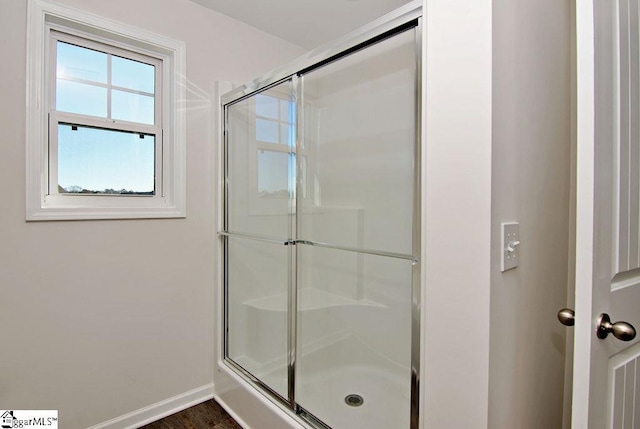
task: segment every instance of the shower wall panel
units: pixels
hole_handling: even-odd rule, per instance
[[[415,133],[415,43],[413,31],[407,31],[307,74],[303,75],[304,133],[302,144],[306,153],[309,172],[307,178],[311,185],[309,198],[301,198],[302,207],[308,211],[323,211],[358,210],[362,212],[361,234],[355,239],[348,231],[355,225],[338,225],[317,221],[312,216],[301,224],[298,234],[306,239],[346,246],[412,254],[412,233]]]

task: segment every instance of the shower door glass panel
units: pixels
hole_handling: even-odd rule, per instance
[[[289,341],[288,336],[289,295],[292,287],[291,266],[292,211],[295,185],[295,106],[291,81],[287,80],[226,106],[226,152],[225,177],[226,185],[224,231],[226,235],[225,317],[227,330],[225,341],[226,356],[281,397],[288,398]]]
[[[308,197],[298,199],[302,207],[298,235],[307,240],[343,246],[408,254],[412,253],[412,228],[414,180],[416,69],[415,30],[409,30],[304,75],[303,82],[304,123],[302,145],[299,150],[306,164],[306,179],[301,191]]]
[[[293,199],[295,170],[295,105],[291,91],[291,81],[286,81],[233,104],[227,108],[227,224],[226,228],[233,232],[280,239],[291,238],[291,207]]]
[[[303,409],[334,429],[364,427],[373,429],[408,428],[411,411],[411,349],[412,315],[413,236],[416,135],[416,29],[410,29],[301,76],[304,117],[301,140],[298,144],[298,155],[305,165],[305,180],[298,183],[297,253],[297,322],[296,401]]]
[[[227,319],[228,323],[227,342],[227,356],[256,378],[283,397],[287,398],[288,341],[287,320],[289,268],[290,249],[285,245],[235,237],[228,237],[227,268],[228,289],[227,294]]]
[[[299,272],[298,279],[298,354],[296,372],[296,401],[307,411],[334,429],[366,428],[371,429],[409,428],[411,373],[410,365],[411,339],[411,301],[412,261],[298,244],[297,248]]]

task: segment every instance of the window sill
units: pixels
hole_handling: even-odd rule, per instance
[[[161,197],[129,197],[121,198],[106,196],[69,196],[58,195],[54,196],[47,196],[39,207],[28,208],[26,220],[31,221],[76,220],[139,219],[168,218],[186,218],[186,210],[180,209],[184,204],[178,205],[174,204]]]

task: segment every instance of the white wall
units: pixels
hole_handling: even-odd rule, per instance
[[[493,101],[491,318],[489,406],[489,429],[562,428],[565,345],[566,328],[557,321],[556,314],[567,302],[569,227],[571,114],[570,95],[571,36],[570,0],[493,0]],[[511,271],[500,273],[500,222],[518,221],[520,225],[520,267]]]
[[[0,209],[0,339],[4,345],[0,368],[0,405],[14,409],[59,409],[62,428],[80,428],[96,424],[199,387],[211,385],[213,376],[214,270],[215,225],[214,194],[217,178],[214,150],[212,91],[214,80],[243,82],[302,53],[302,49],[186,0],[139,0],[135,1],[65,0],[60,2],[187,42],[187,218],[167,220],[39,222],[25,223],[25,83],[26,1],[0,0],[0,52],[2,56],[0,87],[0,181],[6,191]]]
[[[425,287],[422,299],[423,326],[421,380],[423,429],[453,428],[487,429],[489,352],[491,183],[492,51],[492,0],[424,0],[425,22],[423,37],[423,163],[423,239],[422,270]]]

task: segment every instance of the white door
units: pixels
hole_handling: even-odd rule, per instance
[[[577,170],[576,317],[572,427],[578,429],[640,428],[640,344],[637,339],[622,341],[612,334],[602,340],[596,335],[601,315],[607,313],[614,322],[623,321],[640,329],[640,40],[638,0],[577,0]],[[621,323],[609,327],[620,337],[632,337],[629,326]]]

